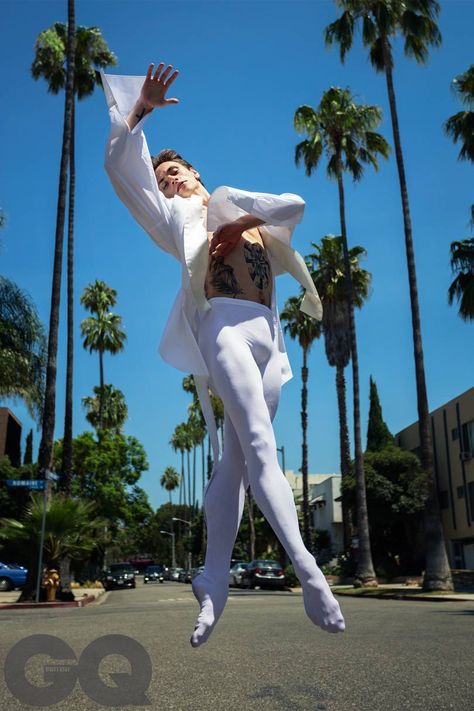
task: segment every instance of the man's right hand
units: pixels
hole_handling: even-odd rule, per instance
[[[153,63],[149,65],[145,81],[142,87],[139,100],[148,111],[150,111],[155,108],[169,105],[179,103],[178,98],[165,98],[166,92],[179,74],[178,70],[172,71],[173,67],[169,65],[164,69],[165,64],[161,62],[153,75]]]

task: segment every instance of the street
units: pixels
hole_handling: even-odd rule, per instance
[[[80,608],[40,610],[2,610],[2,668],[6,656],[16,642],[35,634],[55,635],[69,644],[77,659],[89,643],[106,634],[126,635],[142,645],[151,662],[152,678],[146,693],[150,709],[231,711],[252,708],[297,711],[402,711],[444,711],[450,709],[465,711],[474,708],[474,670],[472,650],[474,607],[472,603],[418,602],[372,599],[338,598],[346,620],[346,631],[341,634],[328,634],[313,626],[304,613],[302,593],[231,590],[225,611],[208,642],[195,650],[188,643],[199,610],[189,585],[170,582],[144,585],[139,575],[136,589],[111,591],[101,603]],[[88,697],[77,682],[72,692],[53,708],[72,710],[107,708]],[[101,662],[99,673],[105,684],[111,686],[110,672],[131,673],[129,662],[112,652]],[[31,683],[41,686],[43,664],[66,658],[52,655],[49,661],[45,655],[32,658],[26,666],[26,674]],[[0,705],[12,711],[29,707],[13,697],[2,679]],[[133,678],[126,683],[128,688],[133,687]]]

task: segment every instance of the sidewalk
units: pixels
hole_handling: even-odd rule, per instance
[[[351,585],[337,585],[330,588],[335,595],[359,597],[370,597],[386,599],[391,599],[425,601],[460,602],[474,602],[474,593],[466,592],[426,592],[422,590],[421,586],[404,586],[399,584],[381,584],[376,588],[355,588]]]
[[[17,602],[21,594],[21,590],[13,590],[9,592],[0,592],[0,610],[5,609],[29,609],[67,607],[82,607],[88,604],[103,602],[105,590],[102,588],[75,588],[72,590],[75,599],[74,601],[64,602],[58,601],[34,603],[36,602],[20,603]]]

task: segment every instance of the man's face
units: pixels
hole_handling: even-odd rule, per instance
[[[155,170],[155,174],[160,191],[168,198],[172,198],[178,195],[184,198],[190,197],[196,190],[200,184],[198,180],[199,174],[193,169],[189,169],[178,162],[174,161],[167,161],[159,165]]]

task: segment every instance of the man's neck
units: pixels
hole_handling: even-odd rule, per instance
[[[199,183],[194,193],[202,197],[203,203],[203,205],[207,206],[210,196],[210,194],[201,183]]]

